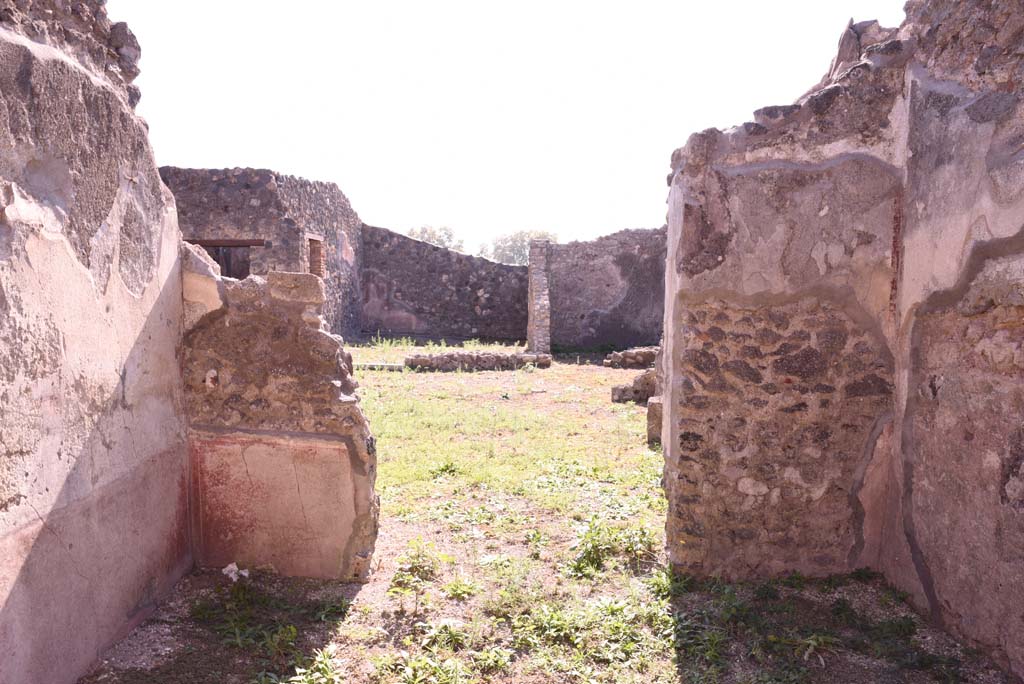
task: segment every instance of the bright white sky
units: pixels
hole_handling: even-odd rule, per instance
[[[401,231],[420,225],[451,226],[471,250],[495,235],[521,229],[554,231],[564,240],[584,239],[630,227],[657,227],[664,222],[670,154],[696,130],[740,124],[758,107],[792,102],[825,74],[846,21],[876,18],[889,27],[902,22],[902,0],[735,0],[699,1],[517,0],[510,2],[471,0],[108,0],[110,18],[128,22],[143,46],[140,113],[148,120],[159,164],[193,167],[260,167],[339,184],[365,222]]]

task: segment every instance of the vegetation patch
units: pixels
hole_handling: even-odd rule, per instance
[[[666,504],[661,490],[662,454],[646,446],[644,408],[608,401],[610,386],[627,383],[637,371],[608,369],[577,356],[559,358],[548,370],[441,374],[360,370],[361,397],[378,445],[381,533],[369,584],[351,585],[282,579],[259,573],[234,585],[216,571],[187,578],[170,604],[161,607],[154,620],[178,634],[174,655],[145,669],[110,662],[88,684],[196,684],[234,682],[241,684],[483,684],[487,682],[613,684],[799,684],[859,682],[1006,682],[993,667],[919,619],[908,607],[906,598],[869,569],[824,579],[792,574],[766,581],[743,583],[691,577],[668,567],[662,551]],[[380,362],[414,351],[411,341],[378,340],[354,350],[356,362]]]

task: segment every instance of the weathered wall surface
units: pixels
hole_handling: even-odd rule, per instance
[[[160,181],[143,122],[134,115],[137,45],[125,26],[108,22],[101,2],[0,2],[0,655],[0,683],[73,682],[105,648],[146,616],[156,600],[191,563],[187,532],[187,464],[181,386],[176,353],[181,327],[181,291],[173,200]]]
[[[437,339],[524,340],[527,328],[527,268],[497,263],[445,249],[380,228],[363,226],[362,288],[363,304],[362,310],[364,334],[406,335]]]
[[[1024,366],[1022,334],[1024,259],[1024,100],[1019,85],[1024,74],[1024,4],[1018,1],[915,0],[907,4],[908,20],[898,31],[867,21],[847,28],[827,77],[794,105],[764,108],[740,128],[699,132],[674,157],[670,182],[663,395],[669,552],[673,564],[691,571],[745,577],[790,571],[823,574],[868,565],[882,570],[938,622],[994,651],[1018,675],[1024,674],[1024,611],[1005,597],[1024,595],[1021,418]]]
[[[551,350],[551,310],[548,259],[552,245],[547,239],[530,242],[528,262],[528,303],[527,347],[531,352],[548,354]]]
[[[551,313],[551,342],[556,348],[573,349],[604,347],[626,348],[632,346],[657,344],[661,336],[664,304],[664,284],[666,235],[665,228],[654,230],[625,230],[592,241],[550,245],[547,257]]]
[[[324,308],[324,316],[333,332],[354,337],[359,332],[361,299],[359,287],[360,256],[362,239],[361,222],[345,196],[334,183],[310,181],[265,170],[247,169],[206,170],[163,167],[159,173],[175,195],[182,233],[187,238],[269,239],[273,246],[249,248],[250,272],[261,276],[273,271],[310,273],[309,238],[321,239],[325,247],[327,299]]]
[[[185,337],[183,367],[192,469],[192,533],[197,562],[214,568],[234,561],[249,567],[272,566],[278,573],[336,579],[360,579],[367,575],[377,533],[376,462],[374,442],[356,396],[349,355],[342,348],[340,338],[322,329],[321,312],[325,296],[322,282],[313,275],[271,272],[266,280],[254,275],[242,281],[217,278],[215,268],[196,248],[188,247],[192,254],[186,263],[185,298],[190,328]]]

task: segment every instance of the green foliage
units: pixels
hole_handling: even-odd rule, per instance
[[[760,584],[753,590],[753,595],[756,600],[763,601],[776,600],[780,598],[780,594],[775,583],[769,581]]]
[[[286,680],[287,684],[343,684],[349,680],[348,673],[335,666],[332,652],[326,649],[316,651],[311,662],[296,668],[295,675]]]
[[[410,595],[414,597],[413,615],[419,612],[420,603],[428,583],[436,577],[443,562],[450,562],[452,558],[438,553],[433,543],[424,542],[420,537],[410,542],[406,550],[397,560],[397,569],[393,576],[387,593],[400,599]],[[404,611],[404,602],[400,609]]]
[[[429,226],[422,226],[418,228],[412,228],[408,232],[409,237],[438,246],[461,252],[465,250],[463,241],[455,236],[454,232],[451,228],[444,226],[436,228]]]
[[[793,572],[782,578],[779,582],[784,586],[793,589],[803,589],[807,583],[807,578],[798,572]]]
[[[877,639],[894,639],[909,638],[915,635],[917,631],[917,626],[912,617],[906,616],[890,619],[879,622],[872,626],[871,632]]]
[[[262,642],[263,649],[274,665],[283,666],[294,660],[299,653],[296,647],[296,641],[298,637],[298,631],[295,625],[280,625],[273,631],[264,632]]]
[[[850,573],[850,576],[853,580],[867,583],[883,579],[882,574],[876,571],[866,567],[856,569]]]
[[[701,665],[717,667],[722,663],[724,649],[729,639],[725,631],[706,611],[677,612],[674,618],[674,637],[676,649],[682,657],[698,661]]]
[[[422,633],[421,646],[426,649],[431,650],[445,649],[453,651],[459,650],[467,646],[470,641],[470,634],[458,624],[448,621],[436,623],[417,623],[416,628]]]
[[[654,559],[656,542],[654,534],[648,529],[643,527],[631,527],[620,531],[619,536],[619,543],[622,551],[632,562],[638,568],[644,562]]]
[[[513,617],[511,624],[514,647],[523,650],[533,650],[544,644],[564,644],[576,647],[582,642],[582,631],[583,625],[576,615],[564,611],[558,607],[543,603],[530,613]]]
[[[529,529],[525,535],[525,540],[530,548],[530,559],[539,560],[541,556],[542,549],[548,545],[549,540],[547,536],[539,530],[535,529]]]
[[[691,590],[693,583],[692,576],[677,573],[670,567],[660,567],[655,569],[645,581],[647,585],[655,596],[661,599],[668,599],[683,595]]]
[[[405,552],[398,557],[395,578],[392,582],[392,586],[400,585],[404,581],[412,579],[427,583],[435,578],[441,567],[442,562],[451,560],[450,557],[439,554],[432,542],[424,542],[422,538],[416,538],[410,542]]]
[[[463,663],[454,658],[442,660],[431,654],[426,654],[415,656],[404,652],[376,659],[375,666],[378,680],[393,674],[399,684],[467,684],[472,681],[471,674]]]
[[[514,653],[507,649],[496,646],[492,646],[473,653],[472,658],[476,667],[481,673],[488,674],[494,674],[508,671],[511,664]]]
[[[342,597],[342,598],[318,602],[313,609],[312,614],[315,619],[321,622],[338,622],[346,618],[351,607],[352,603],[349,599]]]
[[[455,463],[451,461],[445,461],[430,470],[430,474],[433,479],[438,479],[445,476],[454,476],[459,474],[460,470],[459,466]]]
[[[497,262],[516,265],[527,265],[529,256],[529,243],[533,240],[547,240],[551,242],[557,242],[557,237],[554,233],[543,231],[529,231],[523,230],[499,236],[493,239],[490,244],[481,245],[478,255]]]
[[[591,579],[604,569],[607,561],[617,555],[623,555],[638,567],[641,562],[654,558],[654,536],[648,529],[636,527],[616,528],[596,517],[592,517],[574,546],[575,554],[566,566],[566,572],[570,577]]]
[[[480,587],[475,583],[462,577],[458,577],[444,586],[443,590],[446,596],[454,600],[460,601],[464,601],[475,595],[480,591]]]
[[[589,521],[586,529],[575,544],[575,555],[567,565],[567,572],[571,577],[582,578],[592,578],[604,569],[606,561],[616,553],[619,547],[619,540],[617,532],[606,523],[595,517]]]

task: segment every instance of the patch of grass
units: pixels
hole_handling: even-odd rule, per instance
[[[442,589],[448,598],[459,601],[464,601],[479,593],[480,589],[479,585],[462,577],[458,577],[447,584]]]
[[[670,567],[659,567],[654,570],[650,576],[646,579],[646,583],[656,597],[662,599],[668,599],[680,596],[691,591],[693,584],[692,577],[684,574],[677,573]]]
[[[788,588],[799,590],[804,588],[807,584],[807,578],[798,572],[792,572],[779,580],[780,584]]]
[[[437,623],[419,623],[415,626],[422,633],[421,646],[426,649],[431,650],[445,649],[453,651],[459,651],[470,643],[470,635],[461,625],[448,621]]]
[[[332,649],[322,649],[316,651],[311,662],[305,665],[296,668],[295,675],[286,680],[288,684],[343,684],[349,680],[349,674],[334,662]]]
[[[460,470],[458,465],[451,461],[445,461],[430,470],[430,474],[433,479],[438,479],[447,476],[454,476],[459,474]]]
[[[382,682],[395,682],[399,684],[468,684],[470,680],[470,672],[466,665],[456,658],[443,659],[431,654],[411,655],[405,652],[396,654],[383,656],[374,660],[376,680]]]
[[[530,549],[530,555],[531,559],[540,560],[542,549],[548,545],[549,540],[547,535],[536,529],[529,529],[525,535],[525,540]]]
[[[756,600],[763,601],[768,601],[780,599],[780,594],[778,588],[775,583],[770,581],[759,584],[753,591],[753,596]]]
[[[850,573],[850,578],[859,582],[868,583],[876,581],[880,581],[883,579],[883,575],[876,571],[866,567],[862,567],[856,569]]]
[[[648,529],[640,527],[617,528],[596,517],[592,517],[574,545],[575,554],[566,565],[566,572],[570,577],[592,579],[605,569],[606,562],[618,555],[624,556],[638,568],[642,562],[652,560],[655,555],[655,537]]]
[[[472,654],[473,662],[477,669],[483,674],[490,675],[507,672],[512,662],[514,655],[513,651],[497,646],[492,646],[481,650]]]
[[[345,619],[351,609],[352,603],[349,599],[342,597],[342,598],[327,600],[319,602],[313,607],[312,614],[315,619],[321,622],[330,622],[335,623]]]

